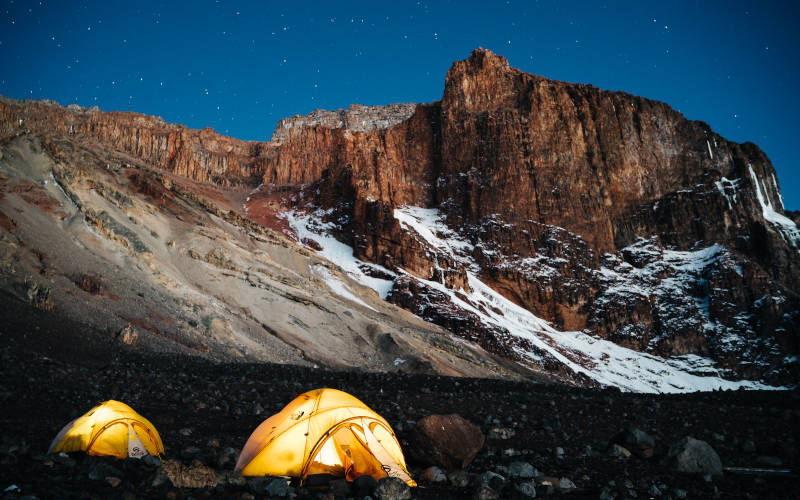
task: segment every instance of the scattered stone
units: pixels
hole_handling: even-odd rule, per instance
[[[631,453],[629,450],[624,447],[617,444],[613,444],[608,450],[607,455],[611,457],[626,459],[631,457]]]
[[[76,465],[76,461],[67,454],[63,452],[59,452],[59,453],[53,456],[54,462],[60,465],[67,467],[73,467]],[[98,478],[101,479],[103,478]]]
[[[557,485],[558,489],[563,490],[575,489],[577,487],[571,479],[565,477],[561,477],[563,478],[560,478]]]
[[[657,485],[653,484],[649,487],[648,492],[648,494],[653,497],[656,497],[661,496],[661,492]]]
[[[681,489],[674,489],[672,493],[677,498],[687,498],[688,494],[689,493],[685,490]]]
[[[667,453],[667,458],[672,468],[678,471],[702,475],[709,474],[713,476],[722,476],[722,466],[721,461],[717,453],[707,442],[689,437],[685,437],[671,444]]]
[[[497,492],[490,487],[484,484],[480,484],[475,491],[473,498],[476,500],[498,500],[500,497]]]
[[[451,485],[457,488],[461,488],[466,487],[469,483],[470,478],[468,473],[462,469],[457,469],[446,474]]]
[[[504,476],[491,471],[487,471],[479,476],[479,484],[487,485],[494,490],[499,491],[501,490],[506,480]]]
[[[631,452],[639,457],[648,458],[653,456],[655,445],[655,439],[643,431],[637,428],[631,427],[621,432],[612,439],[612,443],[620,445],[626,448]]]
[[[403,480],[393,477],[384,477],[378,482],[374,492],[374,497],[379,500],[408,500],[412,498],[411,489]]]
[[[511,463],[508,467],[508,476],[513,479],[518,478],[524,479],[533,478],[539,475],[539,473],[535,467],[529,463],[525,462],[516,461]]]
[[[101,481],[111,476],[115,477],[119,477],[123,475],[122,471],[112,466],[103,460],[99,459],[92,463],[88,476],[92,480]]]
[[[448,415],[430,415],[418,421],[411,435],[411,452],[417,455],[420,461],[439,466],[447,469],[467,467],[472,461],[484,444],[485,437],[478,427],[457,414]]]
[[[217,476],[215,471],[196,460],[190,466],[186,466],[175,460],[167,460],[162,466],[159,471],[167,476],[172,484],[176,487],[181,488],[201,488],[217,486]]]
[[[353,489],[350,482],[343,478],[341,479],[335,479],[329,482],[329,492],[337,497],[351,497],[353,493]]]
[[[514,436],[515,432],[513,429],[501,427],[495,427],[489,430],[488,437],[490,439],[507,440]]]
[[[357,498],[361,498],[373,495],[375,490],[377,486],[377,481],[373,477],[368,475],[364,475],[359,477],[355,479],[352,486]]]
[[[446,474],[440,468],[435,466],[431,466],[426,469],[423,473],[423,479],[427,482],[435,483],[442,482],[446,482],[447,478]]]
[[[141,463],[149,467],[157,468],[162,466],[162,461],[157,457],[149,454],[145,454],[141,459]]]
[[[536,491],[534,483],[530,481],[529,481],[516,484],[514,488],[514,493],[513,498],[520,500],[524,500],[531,499],[536,497]]]
[[[229,470],[217,470],[216,472],[218,485],[228,485],[241,487],[247,485],[247,479],[238,472]]]
[[[105,478],[106,482],[114,488],[115,488],[120,485],[122,481],[119,477],[110,476]]]
[[[266,476],[262,477],[252,478],[247,481],[247,487],[249,491],[255,495],[264,495],[270,497],[289,497],[294,495],[294,490],[289,485],[285,479],[273,477]]]
[[[556,457],[559,458],[563,458],[565,454],[565,452],[563,448],[561,447],[556,447],[555,452]]]
[[[611,491],[608,487],[605,487],[601,492],[599,496],[599,500],[614,500],[616,497]]]

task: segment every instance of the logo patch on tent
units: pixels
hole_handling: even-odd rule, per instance
[[[139,437],[135,430],[131,427],[129,427],[128,444],[128,456],[132,458],[141,458],[148,454],[148,453],[144,445],[139,438]]]

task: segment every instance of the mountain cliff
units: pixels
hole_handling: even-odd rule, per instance
[[[197,131],[134,113],[109,113],[46,102],[0,101],[0,135],[37,134],[104,146],[164,172],[222,190],[245,192],[243,216],[282,233],[329,260],[388,300],[492,352],[534,369],[583,383],[612,384],[638,390],[700,387],[684,381],[663,381],[666,371],[765,381],[777,385],[796,382],[800,305],[800,236],[795,214],[785,213],[774,169],[765,154],[754,144],[729,142],[701,122],[690,121],[665,104],[623,93],[546,79],[511,68],[504,58],[481,48],[449,69],[440,102],[319,111],[282,120],[270,142],[245,142],[221,136],[208,129]],[[634,381],[648,370],[623,371],[618,365],[645,363],[654,362],[662,372],[640,387]]]

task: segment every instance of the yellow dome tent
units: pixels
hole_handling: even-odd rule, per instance
[[[121,458],[131,457],[140,458],[148,454],[157,456],[165,452],[160,436],[153,425],[129,406],[119,401],[109,400],[94,407],[90,411],[66,425],[53,441],[47,453],[83,451],[90,455],[109,455]]]
[[[245,476],[286,476],[299,478],[303,481],[311,474],[328,474],[353,480],[363,475],[370,475],[377,480],[387,476],[398,477],[411,486],[417,486],[406,469],[402,450],[388,422],[356,398],[344,392],[333,389],[319,389],[299,395],[282,410],[259,425],[248,439],[239,457],[235,469]]]

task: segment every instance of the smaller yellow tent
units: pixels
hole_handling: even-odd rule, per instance
[[[286,476],[299,478],[304,481],[309,475],[324,473],[346,478],[351,481],[362,475],[370,475],[377,480],[387,476],[398,477],[411,486],[417,486],[406,469],[402,450],[388,422],[356,398],[344,392],[333,389],[319,389],[299,395],[282,410],[259,425],[248,439],[234,468],[245,476]]]
[[[90,455],[109,455],[121,458],[131,457],[140,458],[148,454],[157,456],[165,452],[160,436],[153,425],[129,406],[119,401],[109,400],[94,407],[90,411],[66,425],[53,441],[47,453],[83,451]]]

